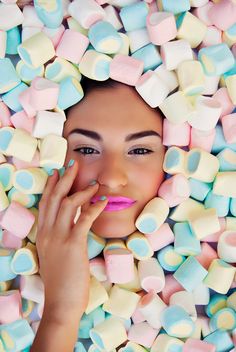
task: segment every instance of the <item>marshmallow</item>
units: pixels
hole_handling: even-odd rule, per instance
[[[200,254],[201,250],[200,243],[199,239],[196,237],[194,232],[192,232],[190,227],[187,222],[184,222],[180,223],[175,223],[173,227],[174,235],[175,233],[174,246],[174,250],[179,254],[185,256],[193,255],[197,255]]]
[[[229,296],[227,298],[227,307],[231,308],[235,310],[236,304],[236,293],[234,292]]]
[[[194,324],[191,318],[183,308],[177,305],[173,305],[168,307],[162,312],[161,319],[162,324],[168,335],[175,337],[184,338],[191,336],[194,330]]]
[[[0,183],[0,211],[2,211],[6,209],[9,205],[9,200],[7,195],[3,187],[2,183]]]
[[[234,109],[234,105],[231,100],[229,96],[227,88],[223,87],[219,89],[218,89],[216,93],[212,97],[220,102],[222,108],[221,117],[230,114]]]
[[[223,0],[218,3],[214,4],[209,10],[209,18],[215,26],[222,30],[225,30],[235,23],[236,19],[236,4],[233,2],[225,0]],[[224,13],[224,18],[222,18],[222,13]]]
[[[49,134],[54,134],[60,136],[62,136],[63,130],[63,126],[66,119],[66,117],[62,114],[58,112],[44,111],[38,111],[37,116],[36,114],[35,122],[33,127],[32,136],[38,138],[43,138],[47,136]]]
[[[91,259],[95,257],[100,254],[105,246],[105,239],[95,234],[90,230],[88,233],[88,258]]]
[[[10,233],[9,231],[5,230],[4,229],[2,236],[1,242],[1,246],[4,248],[13,249],[18,249],[22,247],[23,245],[23,240],[18,237]]]
[[[236,250],[236,245],[235,241],[236,235],[234,231],[225,231],[220,235],[219,240],[217,246],[217,252],[220,258],[229,263],[233,263],[235,262]]]
[[[20,79],[17,74],[14,67],[9,58],[3,58],[1,59],[0,60],[0,93],[5,93],[16,87],[16,86],[20,84]],[[0,5],[1,7],[1,3]]]
[[[194,59],[193,58],[193,54],[191,48],[191,47],[188,41],[184,39],[178,39],[180,40],[176,40],[168,42],[167,42],[161,45],[161,54],[162,60],[168,70],[171,70],[176,69],[181,62]]]
[[[6,54],[15,55],[19,52],[17,52],[17,47],[21,42],[21,36],[20,31],[18,27],[15,27],[7,31],[6,53]]]
[[[236,75],[234,74],[232,75],[231,75],[227,77],[226,76],[225,82],[228,92],[229,95],[231,100],[232,100],[233,104],[236,104]]]
[[[12,188],[13,184],[12,181],[14,173],[16,170],[16,169],[12,164],[5,162],[7,163],[4,163],[0,164],[0,182],[2,187],[4,191],[8,191]]]
[[[0,277],[0,281],[7,281],[13,279],[17,276],[11,269],[11,267],[10,265],[15,252],[14,250],[8,249],[7,248],[5,249],[1,248],[0,251],[0,260],[1,268]]]
[[[202,65],[198,61],[194,60],[190,60],[188,61],[184,61],[179,64],[177,68],[177,74],[179,82],[180,89],[182,90],[185,95],[194,95],[199,94],[203,91],[205,78],[203,71]]]
[[[126,344],[126,346],[119,349],[119,352],[145,352],[146,350],[145,348],[140,345],[130,341]]]
[[[222,31],[217,28],[218,27],[212,26],[208,26],[206,30],[206,33],[201,44],[200,48],[204,47],[208,47],[214,45],[216,45],[222,43]]]
[[[129,235],[126,243],[127,247],[132,253],[134,258],[140,260],[144,260],[153,256],[154,253],[152,248],[149,242],[145,236],[141,233],[137,231],[130,235]]]
[[[233,281],[235,273],[235,268],[221,259],[214,259],[208,269],[208,273],[204,280],[205,285],[210,288],[217,292],[222,294],[226,294],[228,291]]]
[[[223,295],[215,293],[215,294],[211,296],[210,302],[208,304],[205,308],[205,313],[206,311],[207,316],[211,318],[217,311],[221,310],[221,309],[226,307],[227,297],[226,295]]]
[[[211,131],[216,125],[220,117],[222,109],[221,105],[218,101],[213,98],[201,96],[197,96],[195,103],[196,112],[193,113],[188,120],[188,123],[193,127],[200,130],[205,131]]]
[[[183,352],[192,352],[196,351],[201,352],[214,352],[216,351],[216,347],[212,344],[192,338],[188,338],[183,347]]]
[[[227,43],[228,46],[231,47],[236,43],[236,37],[235,32],[236,26],[234,23],[233,25],[223,32],[223,36],[222,37],[223,41]]]
[[[190,141],[191,126],[186,122],[176,124],[171,122],[167,119],[164,119],[163,122],[163,145],[169,146],[173,145],[178,146],[185,146],[189,145]]]
[[[227,216],[229,210],[230,202],[230,198],[214,194],[212,191],[210,191],[207,196],[204,202],[205,208],[215,208],[219,217]]]
[[[103,305],[103,309],[104,311],[121,318],[127,319],[131,317],[135,310],[138,303],[140,299],[139,295],[135,293],[121,288],[114,284],[109,293],[109,297]],[[126,302],[126,304],[123,303]]]
[[[210,297],[210,291],[208,287],[202,282],[196,287],[192,290],[193,297],[194,299],[195,305],[206,305],[209,303]]]
[[[143,71],[144,63],[140,60],[127,56],[119,54],[117,54],[113,59],[110,64],[110,78],[117,81],[124,83],[128,85],[135,86],[140,78]]]
[[[149,9],[148,5],[144,2],[139,2],[137,3],[131,4],[123,7],[120,11],[120,17],[124,27],[125,31],[127,32],[138,29],[144,28],[146,25],[146,18],[148,14],[148,9]]]
[[[145,322],[138,323],[136,324],[132,324],[128,332],[128,340],[139,344],[147,348],[151,347],[158,333],[158,330],[154,329],[145,321]]]
[[[149,38],[148,32],[146,28],[140,28],[142,29],[138,29],[131,31],[127,32],[127,35],[129,40],[130,50],[131,54],[132,54],[139,49],[143,47],[151,42]]]
[[[107,6],[103,8],[106,14],[105,19],[106,21],[111,23],[117,31],[121,29],[122,29],[123,26],[121,22],[118,14],[114,6],[110,5],[107,5]]]
[[[30,88],[29,87],[30,93],[30,103],[32,106],[36,111],[43,110],[50,110],[56,108],[59,92],[59,85],[56,83],[42,77],[37,77],[32,80]]]
[[[223,308],[219,310],[211,317],[210,321],[210,325],[211,331],[214,331],[218,329],[228,330],[232,330],[236,328],[236,314],[234,310],[230,308]]]
[[[43,65],[35,69],[28,66],[21,60],[19,60],[16,66],[16,71],[22,81],[28,84],[36,77],[43,77],[44,73],[44,67]]]
[[[38,16],[38,15],[34,6],[30,5],[24,5],[22,12],[23,10],[24,19],[22,25],[23,29],[25,27],[38,27],[42,29],[44,27],[44,23],[42,22]]]
[[[39,267],[38,262],[37,254],[36,250],[36,246],[32,244],[29,242],[26,246],[26,247],[18,249],[15,253],[11,263],[11,268],[14,273],[22,275],[30,275],[38,272]]]
[[[161,45],[175,38],[177,33],[176,23],[175,18],[173,14],[169,12],[149,12],[146,19],[146,24],[149,37],[151,42],[156,45]]]
[[[177,205],[181,203],[182,201],[187,199],[190,195],[190,186],[188,180],[184,175],[180,174],[177,174],[173,176],[164,181],[161,185],[158,190],[158,196],[165,200],[170,208]]]
[[[85,313],[88,314],[91,312],[106,301],[107,301],[108,297],[108,295],[104,287],[103,286],[95,277],[91,276],[90,279],[89,297],[87,306],[86,307]]]
[[[218,86],[220,80],[220,76],[218,75],[211,76],[205,75],[205,80],[204,89],[202,93],[204,95],[208,95],[215,94],[217,92]]]
[[[219,169],[219,162],[217,158],[213,155],[199,148],[193,148],[188,152],[186,157],[185,164],[186,171],[191,177],[199,180],[205,182],[212,182],[214,179]]]
[[[197,317],[197,313],[195,305],[194,298],[192,292],[188,292],[183,290],[184,291],[179,291],[175,293],[172,294],[169,301],[170,306],[172,305],[176,305],[182,307],[189,315],[194,322],[196,321]]]
[[[232,113],[234,114],[231,114],[223,116],[221,120],[222,124],[223,131],[225,139],[229,144],[232,143],[236,143],[235,130],[236,132],[236,113]]]
[[[164,11],[171,12],[174,14],[176,14],[187,11],[190,9],[190,2],[187,0],[181,0],[177,2],[173,2],[172,0],[162,0],[162,4],[163,8]]]
[[[55,49],[56,49],[60,41],[62,36],[65,31],[65,26],[63,25],[61,25],[57,28],[52,28],[44,27],[42,30],[49,38],[52,42]]]
[[[109,77],[109,71],[111,67],[111,63],[114,61],[108,55],[101,53],[98,52],[94,50],[87,50],[81,60],[78,67],[79,67],[80,72],[85,76],[91,79],[102,81],[107,80]]]
[[[176,124],[181,123],[183,123],[188,120],[191,115],[193,111],[193,107],[182,91],[177,91],[166,98],[163,103],[161,103],[159,107],[167,119],[171,122]]]
[[[22,106],[20,96],[25,92],[23,91],[27,91],[28,87],[25,83],[21,82],[20,84],[6,93],[2,95],[2,99],[7,106],[12,110],[16,112],[21,111],[23,107]]]
[[[7,126],[11,126],[11,124],[10,120],[11,114],[9,109],[6,104],[2,101],[0,101],[0,124],[1,128]]]
[[[208,336],[204,337],[204,341],[214,345],[216,349],[216,351],[225,350],[225,351],[229,350],[230,351],[233,346],[233,342],[228,332],[223,330],[218,329],[213,332],[206,335]]]
[[[220,44],[214,45],[212,45],[212,46],[200,49],[198,56],[199,61],[202,63],[204,71],[206,75],[220,75],[230,70],[234,65],[234,57],[227,44],[223,43]]]
[[[220,225],[217,214],[216,209],[212,208],[208,208],[210,209],[205,209],[190,215],[189,222],[190,227],[191,229],[195,234],[197,238],[201,240],[203,238],[215,232],[220,230]]]
[[[32,68],[37,68],[39,67],[51,59],[55,56],[55,51],[52,43],[50,39],[43,32],[39,32],[23,42],[23,43],[18,46],[18,52],[21,58],[27,65],[32,66],[34,67]]]
[[[162,290],[165,285],[165,279],[164,272],[157,259],[153,257],[138,262],[138,272],[140,280],[141,285],[144,290],[148,292],[152,290],[157,293],[162,291]]]
[[[236,191],[233,185],[235,184],[236,176],[236,172],[232,171],[227,171],[229,172],[218,172],[214,180],[213,187],[213,193],[224,196],[229,197],[236,197]]]
[[[174,242],[174,235],[168,223],[165,223],[161,225],[159,229],[154,232],[150,234],[147,234],[145,235],[151,246],[154,251],[156,251]]]
[[[165,333],[162,333],[158,335],[153,344],[151,350],[151,352],[167,352],[172,350],[177,352],[177,351],[183,347],[184,343],[184,342],[177,338],[169,335]]]
[[[150,326],[155,329],[159,329],[162,325],[160,321],[160,316],[163,311],[167,306],[161,299],[154,291],[150,291],[150,292],[143,296],[139,302],[138,307],[138,309],[147,321]]]
[[[217,259],[218,257],[217,253],[216,252],[208,243],[204,242],[201,245],[201,250],[200,254],[197,255],[196,258],[203,267],[204,267],[207,271],[213,259]]]
[[[125,283],[129,282],[134,279],[134,258],[132,253],[128,250],[124,248],[120,248],[114,249],[107,249],[104,253],[105,262],[106,268],[106,273],[108,278],[110,282],[115,283]],[[123,270],[121,269],[123,266]]]
[[[58,83],[62,81],[65,77],[71,76],[79,80],[80,82],[81,78],[81,75],[78,69],[73,64],[66,60],[61,58],[56,58],[53,62],[53,63],[47,65],[45,72],[45,78],[49,78],[48,79]]]
[[[191,198],[193,198],[200,201],[204,201],[207,195],[210,191],[211,189],[211,185],[210,183],[206,183],[193,178],[189,178],[189,184],[191,192],[190,194]]]
[[[166,202],[166,201],[161,198],[157,197],[155,197],[149,201],[139,215],[135,222],[135,225],[138,230],[143,233],[151,233],[157,230],[163,224],[167,217],[169,212],[169,208]]]
[[[185,175],[185,171],[184,166],[185,164],[185,160],[187,156],[187,152],[179,147],[171,146],[167,151],[165,154],[163,166],[163,170],[168,173],[172,175],[180,173],[184,175]]]
[[[69,14],[78,21],[81,26],[87,29],[91,27],[94,23],[105,18],[106,14],[103,8],[96,1],[92,0],[76,0],[69,4],[68,9]]]
[[[35,337],[35,335],[29,323],[26,319],[19,319],[15,321],[8,324],[4,324],[1,328],[0,331],[0,335],[7,349],[12,349],[16,351],[20,351],[25,348],[31,346]]]
[[[6,4],[0,3],[0,30],[8,31],[9,30],[23,23],[24,19],[23,13],[21,11],[19,7],[15,4]]]
[[[185,259],[185,257],[176,252],[173,245],[169,245],[159,251],[157,255],[157,258],[160,264],[163,269],[171,272],[176,270],[183,262]]]
[[[228,144],[227,143],[225,140],[222,127],[221,125],[217,125],[215,128],[216,133],[215,136],[214,141],[213,143],[211,152],[214,153],[218,153],[225,148],[229,148],[235,151],[236,151],[236,143]]]
[[[0,308],[1,306],[0,314],[0,318],[1,324],[6,324],[22,318],[22,303],[21,296],[19,290],[13,289],[15,290],[9,290],[6,292],[1,292],[0,295]]]
[[[210,20],[209,15],[209,11],[210,9],[213,5],[213,3],[208,0],[207,1],[203,0],[206,2],[203,5],[193,10],[193,14],[197,16],[200,20],[208,26],[210,26],[214,23]],[[190,0],[191,3],[192,0]]]
[[[149,105],[153,108],[159,106],[165,99],[169,93],[169,89],[167,86],[153,71],[149,70],[140,77],[137,82],[135,86],[135,88],[142,97],[146,102]]]
[[[162,64],[158,66],[154,71],[157,75],[168,87],[170,92],[171,92],[177,88],[179,84],[178,83],[177,76],[175,72],[176,71],[171,71],[167,70],[164,64]]]
[[[39,18],[44,24],[47,27],[51,28],[55,28],[59,27],[62,22],[63,18],[63,12],[62,1],[60,0],[51,0],[50,2],[46,2],[46,3],[39,0],[34,0],[34,6],[37,14]]]
[[[171,219],[175,221],[188,221],[191,217],[195,216],[205,209],[203,204],[193,199],[189,198],[188,199],[184,201],[174,208],[171,213],[169,217]]]
[[[115,317],[112,316],[112,317],[105,319],[105,321],[97,325],[93,328],[90,331],[90,337],[94,344],[100,349],[105,349],[110,351],[114,348],[118,347],[120,344],[124,343],[127,339],[127,334],[124,325],[119,318]]]
[[[26,299],[31,300],[34,302],[42,304],[44,301],[44,285],[42,280],[40,276],[36,274],[32,274],[34,275],[24,275],[20,276],[20,288],[21,296]]]
[[[59,169],[59,168],[63,167],[66,155],[67,141],[62,137],[52,134],[50,134],[45,136],[42,140],[40,144],[40,167],[51,169],[55,168]]]
[[[13,186],[18,190],[24,193],[29,194],[33,193],[34,194],[42,193],[47,181],[48,175],[45,171],[45,170],[35,167],[37,168],[32,168],[22,169],[15,172],[13,176]]]
[[[180,39],[184,39],[188,41],[190,44],[192,48],[196,48],[203,40],[205,36],[207,28],[205,24],[195,16],[191,13],[188,11],[180,15],[177,20],[177,34],[176,38]]]
[[[153,70],[162,63],[162,61],[157,47],[151,43],[150,43],[134,52],[131,56],[135,58],[144,62],[144,66],[143,71],[145,72],[149,70]]]

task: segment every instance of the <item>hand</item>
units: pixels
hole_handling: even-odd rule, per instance
[[[86,308],[88,303],[90,274],[89,269],[89,261],[87,251],[87,235],[94,221],[104,209],[108,200],[102,200],[90,205],[90,200],[98,190],[99,186],[98,183],[73,194],[67,197],[78,171],[78,163],[76,160],[74,165],[66,169],[64,174],[58,181],[59,175],[58,170],[54,170],[54,174],[49,176],[41,199],[39,203],[38,231],[36,241],[36,247],[38,251],[40,271],[39,272],[44,283],[45,295],[45,306],[55,313],[59,318],[64,319],[66,315],[73,311],[73,316],[75,315],[80,319]],[[75,225],[74,220],[78,206],[81,206],[81,213]]]

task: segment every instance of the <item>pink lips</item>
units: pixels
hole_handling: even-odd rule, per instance
[[[125,197],[116,197],[108,196],[106,197],[110,200],[109,201],[104,209],[104,211],[115,211],[124,209],[132,206],[133,203],[135,203],[135,200]],[[100,196],[96,196],[91,199],[91,203],[94,203],[99,200]]]

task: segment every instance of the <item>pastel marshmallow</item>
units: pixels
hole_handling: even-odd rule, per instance
[[[40,144],[40,167],[51,169],[54,168],[61,169],[59,168],[63,167],[66,155],[67,141],[62,137],[53,134],[49,134],[43,138]]]
[[[216,132],[215,128],[213,128],[209,130],[200,130],[196,128],[192,127],[191,129],[189,149],[199,148],[205,150],[205,151],[210,153],[212,149],[213,144],[215,139]]]
[[[132,342],[138,343],[146,348],[150,348],[158,334],[158,330],[154,329],[145,321],[146,322],[141,322],[136,324],[132,324],[128,332],[128,339]]]
[[[135,231],[135,232],[128,236],[126,243],[127,248],[130,250],[133,255],[134,258],[140,260],[144,260],[152,256],[154,252],[149,242],[145,236],[141,233],[139,231]]]
[[[134,279],[134,258],[132,252],[131,253],[128,249],[122,248],[119,248],[115,249],[108,249],[104,252],[104,256],[107,276],[110,282],[115,283],[126,283]],[[125,269],[121,270],[121,268],[122,267]]]
[[[184,39],[178,39],[180,40],[169,41],[161,45],[161,49],[160,51],[163,62],[168,70],[172,70],[176,69],[181,62],[194,59],[193,58],[193,54],[191,48],[191,47],[188,41]]]
[[[86,0],[85,4],[83,0],[77,0],[68,5],[68,10],[69,14],[78,21],[81,26],[87,29],[91,27],[94,23],[105,18],[106,14],[103,8],[96,1],[92,0]]]
[[[5,292],[1,292],[0,295],[0,305],[1,309],[0,318],[1,324],[6,324],[22,318],[22,303],[21,298],[20,291],[16,289],[12,289],[14,290],[9,290]]]
[[[185,161],[187,157],[187,153],[184,149],[178,148],[180,147],[171,146],[167,151],[165,154],[163,165],[163,170],[168,173],[172,175],[180,173],[184,175],[186,174],[185,167]]]
[[[16,251],[13,258],[11,263],[11,267],[12,271],[18,275],[29,275],[37,273],[39,268],[39,264],[37,254],[36,247],[33,243],[28,242],[26,246],[22,248],[16,250]]]
[[[223,172],[218,172],[214,180],[213,187],[213,193],[224,196],[229,197],[236,197],[236,192],[233,186],[235,183],[236,176],[236,172],[232,171],[227,171]]]
[[[147,321],[150,326],[155,329],[160,329],[162,325],[159,318],[162,312],[167,306],[162,300],[154,291],[151,291],[142,297],[138,304],[138,309]]]
[[[7,4],[1,3],[0,6],[0,30],[8,31],[8,30],[12,29],[12,28],[22,24],[24,20],[24,17],[22,12],[19,7],[15,4]]]
[[[228,231],[230,230],[222,232],[222,233],[219,238],[219,240],[217,246],[217,252],[220,258],[227,262],[228,263],[233,263],[235,262],[236,250],[236,240],[235,242],[236,235],[234,231]]]
[[[9,58],[1,58],[0,61],[0,93],[5,93],[16,87],[21,82],[19,76],[18,76],[14,66]]]
[[[154,232],[150,234],[147,234],[145,235],[151,246],[154,251],[160,250],[162,248],[174,242],[174,234],[170,227],[168,223],[165,223],[161,225],[159,229]]]
[[[41,138],[41,139],[45,137],[49,134],[54,134],[60,136],[62,136],[64,123],[66,119],[66,118],[63,114],[59,112],[44,111],[40,110],[42,111],[38,111],[36,115],[32,133],[32,136],[36,138]]]
[[[185,95],[194,95],[199,94],[203,91],[205,79],[202,66],[201,63],[196,60],[187,60],[189,61],[184,61],[179,64],[176,70],[179,82],[180,89],[182,90]]]
[[[208,269],[208,273],[204,280],[205,285],[210,288],[217,292],[222,294],[226,294],[228,291],[233,281],[235,273],[235,268],[221,259],[214,259]]]
[[[141,261],[138,262],[138,271],[141,285],[144,290],[148,292],[153,289],[156,293],[163,291],[162,290],[165,285],[165,279],[164,272],[157,259],[153,257],[145,260]]]
[[[127,32],[145,27],[146,25],[146,20],[148,13],[149,8],[147,4],[144,2],[139,2],[133,4],[127,5],[121,8],[120,13],[120,17],[124,27],[125,31]]]
[[[57,57],[53,62],[48,64],[45,71],[45,78],[46,78],[53,81],[57,83],[59,83],[65,78],[69,76],[71,76],[79,80],[80,82],[81,78],[81,75],[78,68],[74,65],[68,61],[62,58]]]
[[[108,79],[109,77],[111,64],[113,60],[112,59],[111,57],[103,53],[100,53],[96,51],[91,49],[92,50],[87,50],[83,56],[78,66],[81,73],[85,76],[91,79],[93,79],[99,81],[104,81]]]
[[[135,86],[137,83],[142,74],[144,65],[143,62],[132,57],[127,56],[119,54],[117,54],[113,59],[111,62],[110,67],[110,75],[109,75],[111,79],[133,86]]]
[[[177,33],[176,23],[175,18],[173,14],[169,12],[165,12],[161,11],[163,12],[151,12],[147,15],[146,24],[149,37],[152,43],[156,45],[161,45],[175,38]]]
[[[170,208],[179,204],[190,196],[190,188],[188,180],[184,175],[180,174],[177,174],[173,176],[164,181],[159,188],[158,192],[158,196],[165,200],[167,203]]]

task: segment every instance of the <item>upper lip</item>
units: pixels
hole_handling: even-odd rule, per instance
[[[121,196],[107,196],[109,195],[105,196],[108,198],[110,204],[111,203],[134,203],[135,201],[136,200],[127,197]],[[95,202],[99,200],[100,196],[96,196],[91,199],[92,202]]]

